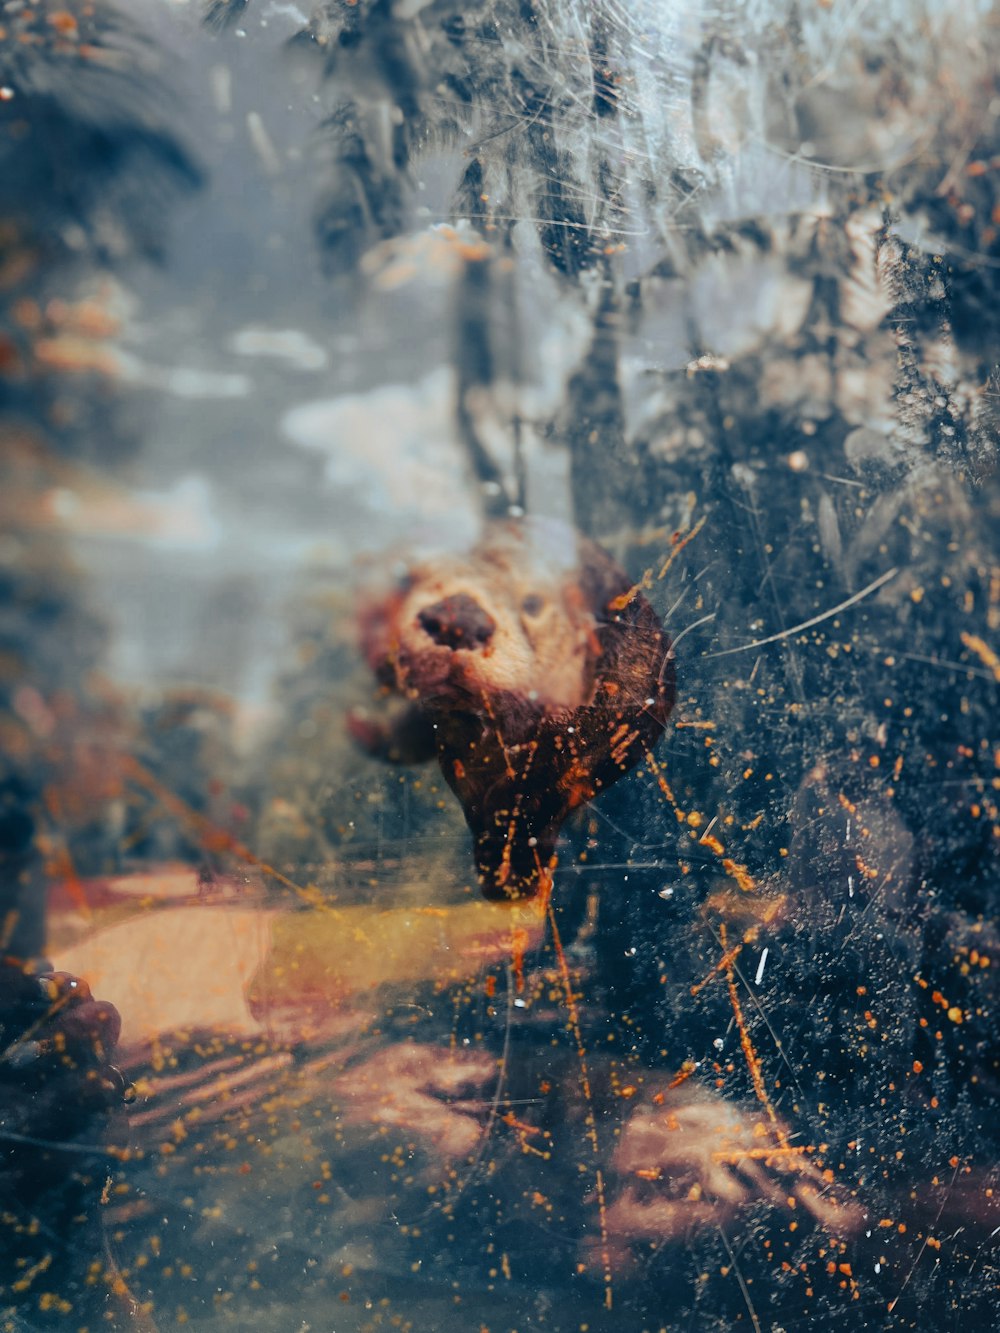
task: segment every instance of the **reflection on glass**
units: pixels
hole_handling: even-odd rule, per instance
[[[400,0],[108,4],[47,0],[0,13],[0,1329],[592,1330],[993,1327],[999,1209],[996,991],[1000,629],[996,440],[1000,227],[996,22],[982,3],[827,6]]]

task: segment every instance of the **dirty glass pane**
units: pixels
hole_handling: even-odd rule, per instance
[[[1000,30],[988,0],[845,2],[615,0],[212,0],[5,0],[0,18],[0,1330],[551,1330],[992,1329],[997,1323],[1000,1102],[996,1008],[1000,641],[997,445],[1000,237]]]

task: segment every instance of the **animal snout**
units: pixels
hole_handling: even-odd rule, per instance
[[[419,612],[417,619],[421,627],[435,643],[453,649],[475,649],[488,644],[496,629],[496,622],[479,604],[474,598],[465,593],[458,593],[444,598]]]

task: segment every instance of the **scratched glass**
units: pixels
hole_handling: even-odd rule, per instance
[[[993,1328],[1000,1210],[997,970],[1000,610],[997,365],[1000,360],[1000,29],[989,3],[895,0],[876,6],[524,0],[325,1],[0,3],[0,927],[0,1330],[643,1330]]]

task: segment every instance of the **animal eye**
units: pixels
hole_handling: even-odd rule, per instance
[[[538,615],[544,607],[544,599],[540,596],[536,594],[530,594],[523,599],[521,606],[524,613],[530,616]]]

